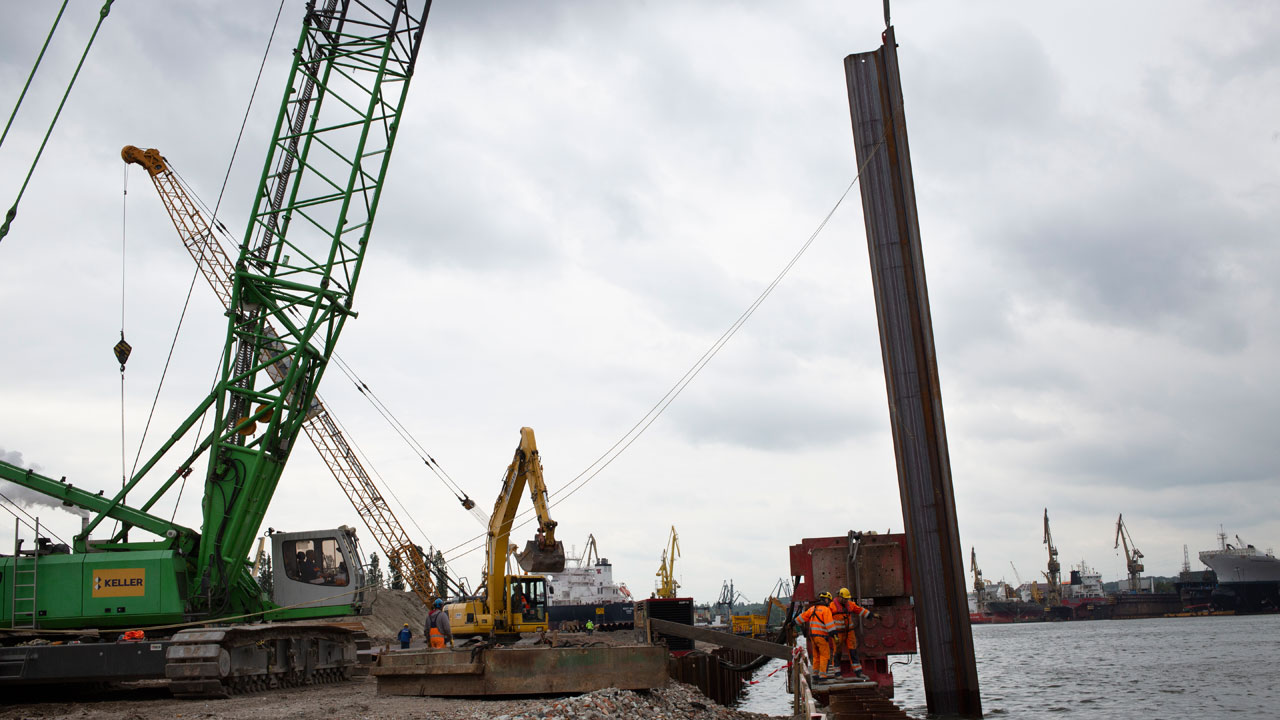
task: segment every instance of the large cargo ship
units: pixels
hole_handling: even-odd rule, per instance
[[[1280,611],[1280,562],[1271,551],[1262,552],[1250,544],[1243,543],[1237,534],[1235,545],[1227,543],[1226,532],[1219,531],[1219,549],[1199,552],[1199,559],[1215,572],[1218,585],[1213,589],[1210,601],[1215,610],[1226,610],[1244,613]]]
[[[1048,609],[1049,619],[1066,620],[1088,620],[1111,619],[1114,603],[1104,590],[1101,574],[1082,561],[1070,570],[1069,582],[1064,584],[1061,590],[1061,605]]]
[[[599,557],[594,536],[589,536],[583,553],[575,558],[571,558],[562,572],[545,574],[548,588],[548,617],[550,628],[570,631],[583,629],[589,619],[601,630],[626,629],[633,626],[635,610],[630,592],[624,583],[615,583],[612,577],[612,567],[607,558]]]

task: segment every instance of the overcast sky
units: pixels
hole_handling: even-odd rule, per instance
[[[1085,561],[1114,581],[1125,567],[1112,543],[1121,512],[1152,574],[1177,574],[1184,554],[1215,547],[1219,525],[1262,548],[1280,546],[1280,473],[1277,288],[1280,271],[1280,6],[1264,3],[1157,2],[1065,4],[896,2],[894,14],[962,544],[975,549],[988,579],[1032,579],[1045,567],[1040,518],[1047,507],[1064,568]],[[837,201],[856,173],[842,58],[880,45],[881,2],[595,3],[439,2],[433,7],[359,291],[339,351],[463,489],[489,510],[524,425],[535,428],[550,487],[563,488],[645,414],[773,279]],[[119,161],[123,144],[158,148],[209,206],[216,202],[276,10],[273,3],[115,3],[0,250],[0,448],[6,457],[91,489],[119,487],[123,450],[131,467],[194,270],[144,172]],[[709,602],[727,579],[757,602],[788,572],[787,547],[803,538],[903,529],[860,201],[856,189],[772,296],[649,430],[584,488],[553,509],[563,541],[580,549],[590,532],[633,592],[648,595],[671,525],[681,536],[676,572],[685,593]],[[320,392],[399,502],[391,505],[418,541],[451,550],[482,530],[343,376],[331,369]],[[71,6],[0,154],[0,210],[9,207],[95,20],[98,2]],[[226,330],[220,306],[198,280],[143,453],[160,444],[207,392]],[[243,233],[300,23],[302,2],[288,0],[218,216],[238,239]],[[357,524],[355,513],[311,447],[295,451],[264,525],[289,530]],[[0,29],[0,97],[10,111],[55,14],[52,5],[15,4]],[[198,472],[176,508],[178,522],[199,525]],[[132,352],[123,392],[113,351],[123,320]],[[453,568],[476,583],[484,554],[451,552]],[[79,520],[57,509],[35,511],[68,540]]]

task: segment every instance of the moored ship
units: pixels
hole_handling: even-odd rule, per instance
[[[612,577],[612,567],[607,558],[599,557],[594,536],[589,536],[582,555],[571,559],[562,572],[545,574],[548,588],[548,620],[551,628],[569,631],[583,629],[589,619],[600,630],[625,629],[634,625],[634,604],[625,583],[615,583]]]
[[[1090,567],[1082,560],[1080,564],[1071,569],[1069,583],[1064,584],[1061,591],[1061,606],[1048,609],[1051,619],[1071,620],[1108,619],[1112,617],[1114,603],[1105,591],[1100,573]]]
[[[1235,611],[1240,613],[1273,612],[1280,610],[1280,562],[1270,550],[1263,552],[1251,545],[1244,543],[1237,534],[1235,545],[1227,543],[1226,533],[1220,530],[1218,534],[1219,549],[1199,552],[1199,559],[1215,572],[1218,585],[1213,589],[1210,601],[1215,610]]]

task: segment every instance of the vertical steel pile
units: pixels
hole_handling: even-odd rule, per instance
[[[888,26],[879,50],[847,56],[845,66],[865,221],[910,563],[915,585],[915,599],[927,703],[931,713],[978,717],[982,716],[948,454],[940,388],[931,323],[893,28]]]

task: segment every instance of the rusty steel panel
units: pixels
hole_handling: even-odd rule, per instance
[[[911,654],[918,652],[915,613],[912,606],[903,604],[888,606],[874,606],[870,608],[882,616],[879,620],[866,619],[860,620],[861,628],[856,634],[860,654],[869,655]]]
[[[982,716],[942,405],[899,74],[894,29],[889,27],[880,50],[845,57],[845,67],[886,384],[909,558],[914,582],[926,700],[930,712],[975,717]]]
[[[825,548],[847,548],[847,536],[824,538],[804,538],[799,545],[792,545],[789,549],[791,574],[793,579],[793,600],[800,602],[812,602],[823,589],[815,589],[813,553]]]
[[[528,695],[589,692],[609,687],[635,690],[660,688],[667,684],[667,650],[662,647],[635,645],[612,647],[514,647],[485,649],[475,661],[470,651],[430,650],[384,653],[371,672],[377,679],[379,695],[457,696]]]
[[[856,579],[850,563],[850,555],[847,547],[817,548],[811,551],[813,582],[817,592],[830,592],[834,595],[840,588],[848,588],[857,597],[863,598],[903,596],[907,594],[905,580],[905,561],[901,547],[895,543],[861,547]]]
[[[849,580],[848,549],[844,546],[823,548],[816,548],[811,551],[813,582],[814,588],[817,593],[828,592],[834,595],[842,587],[849,587]]]
[[[859,597],[891,597],[908,595],[906,576],[906,561],[902,545],[895,543],[872,544],[860,543],[857,558],[856,576],[849,588],[855,588]]]

